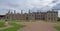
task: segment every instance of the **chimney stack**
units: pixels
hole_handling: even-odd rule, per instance
[[[9,9],[8,14],[10,14],[11,13]]]
[[[23,10],[21,10],[21,14],[23,14]]]
[[[14,14],[16,14],[16,10],[14,10]]]
[[[29,15],[30,13],[30,8],[29,10]]]

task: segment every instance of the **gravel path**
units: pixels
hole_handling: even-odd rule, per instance
[[[50,23],[42,21],[38,21],[36,22],[17,22],[17,24],[23,24],[27,26],[23,28],[18,30],[19,31],[58,31],[52,27],[60,24],[56,23]]]

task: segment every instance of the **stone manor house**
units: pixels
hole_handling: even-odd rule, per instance
[[[29,9],[29,13],[23,13],[22,9],[21,12],[22,13],[16,13],[15,9],[14,12],[14,13],[10,11],[5,15],[5,19],[16,20],[47,20],[45,21],[50,20],[57,21],[58,19],[58,11],[53,11],[55,10],[44,12],[33,12],[31,13]]]

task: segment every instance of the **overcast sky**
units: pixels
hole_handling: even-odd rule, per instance
[[[31,11],[38,11],[36,10],[46,11],[50,9],[60,10],[60,0],[0,0],[0,14],[4,14],[8,12],[9,8],[11,11],[16,10],[17,12],[21,12],[19,11],[24,10],[24,12],[28,12],[29,8]],[[60,12],[59,10],[59,14],[60,16]]]

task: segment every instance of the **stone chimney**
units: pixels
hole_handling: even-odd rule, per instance
[[[10,14],[11,13],[9,9],[8,14]]]
[[[13,14],[13,12],[10,13]]]
[[[23,10],[21,10],[21,14],[23,14]]]
[[[29,10],[29,15],[30,13],[30,8]]]

